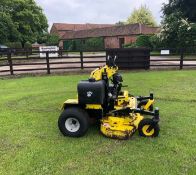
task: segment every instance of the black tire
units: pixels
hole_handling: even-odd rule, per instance
[[[64,136],[76,137],[80,137],[84,135],[87,131],[89,127],[89,118],[88,113],[84,110],[78,107],[69,107],[64,110],[60,116],[58,121],[58,125],[59,129]],[[74,128],[71,126],[75,125],[75,129],[71,129]],[[71,124],[68,123],[72,122],[71,123]]]
[[[139,108],[141,108],[147,104],[148,100],[143,100],[139,102],[137,106]],[[149,108],[149,111],[153,111],[153,106],[152,104]]]
[[[157,137],[159,134],[160,129],[158,124],[154,124],[153,120],[148,118],[147,118],[145,119],[144,119],[139,123],[138,130],[140,136],[147,137]],[[145,130],[149,128],[149,126],[153,126],[153,129],[152,130],[148,132],[149,131]]]

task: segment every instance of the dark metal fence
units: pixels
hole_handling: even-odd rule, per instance
[[[150,55],[150,49],[139,49],[110,49],[99,51],[67,51],[63,50],[57,51],[59,57],[51,57],[50,54],[52,52],[44,52],[24,50],[18,51],[8,50],[0,51],[0,75],[11,75],[23,73],[45,73],[49,74],[53,72],[64,71],[80,70],[87,69],[91,69],[99,67],[105,64],[107,55],[118,55],[117,64],[121,69],[149,69],[154,68],[158,69],[163,68],[175,68],[179,69],[188,68],[196,68],[196,53],[187,54],[183,49],[177,53],[172,53],[168,55],[163,55],[159,53],[155,53]],[[44,53],[46,57],[40,57],[39,53]]]
[[[126,70],[135,69],[146,69],[146,70],[150,68],[150,49],[142,48],[125,48],[121,49],[107,49],[106,51],[107,55],[111,55],[114,56],[116,55],[118,59],[117,58],[116,63],[120,69]]]

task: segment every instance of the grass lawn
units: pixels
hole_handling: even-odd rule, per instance
[[[84,137],[80,138],[68,138],[61,135],[57,127],[57,122],[60,111],[61,104],[66,98],[76,97],[76,86],[78,81],[82,79],[86,79],[89,75],[57,76],[30,77],[15,79],[0,79],[0,86],[0,174],[5,175],[11,175],[20,174],[29,175],[33,174],[44,175],[54,174],[61,175],[142,175],[150,174],[157,175],[196,175],[196,71],[191,70],[189,71],[159,71],[123,73],[124,80],[124,84],[129,85],[128,89],[135,95],[148,95],[150,91],[154,91],[156,99],[156,104],[160,109],[161,120],[160,125],[161,129],[159,137],[152,139],[139,137],[137,132],[129,141],[119,141],[103,137],[99,132],[99,128],[93,125]]]

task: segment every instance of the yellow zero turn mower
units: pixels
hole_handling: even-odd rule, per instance
[[[157,108],[153,111],[153,107],[154,100],[152,92],[149,96],[144,97],[140,96],[133,96],[128,93],[128,91],[122,91],[122,76],[118,72],[118,68],[115,63],[116,58],[108,57],[106,65],[102,67],[98,68],[91,72],[89,80],[80,81],[77,86],[78,98],[76,99],[69,99],[65,101],[62,107],[63,111],[59,118],[58,122],[58,126],[63,135],[68,136],[75,137],[79,137],[84,135],[88,130],[91,118],[98,119],[100,122],[100,129],[102,134],[106,136],[111,138],[122,139],[128,139],[138,130],[140,136],[149,137],[155,137],[159,135],[159,109]],[[152,116],[150,117],[145,118],[145,116]]]

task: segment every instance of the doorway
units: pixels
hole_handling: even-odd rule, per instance
[[[125,43],[125,39],[123,38],[119,38],[119,47],[122,48],[123,48],[123,46]]]

